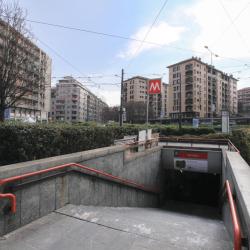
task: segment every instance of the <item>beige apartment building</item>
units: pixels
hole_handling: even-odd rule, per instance
[[[191,58],[169,66],[168,65],[169,73],[168,107],[170,118],[178,118],[180,110],[183,118],[189,118],[196,117],[207,118],[212,116],[212,110],[214,118],[221,116],[221,111],[225,110],[229,111],[231,115],[237,114],[237,80],[231,75],[229,75],[201,61],[200,58],[193,57]]]
[[[81,122],[86,121],[93,121],[102,122],[102,111],[104,107],[107,107],[107,104],[100,99],[82,85],[82,84],[72,77],[67,76],[57,82],[56,87],[52,88],[51,95],[51,119],[54,121]]]
[[[250,87],[248,87],[238,90],[238,108],[239,114],[243,115],[244,116],[249,116],[250,114]]]
[[[35,44],[32,41],[25,38],[20,34],[17,35],[24,45],[25,49],[28,49],[29,53],[30,61],[36,66],[40,76],[38,82],[34,82],[34,84],[29,84],[30,88],[27,94],[22,97],[13,107],[8,108],[5,112],[5,119],[26,120],[30,118],[34,121],[47,121],[50,109],[51,73],[51,58]],[[0,20],[0,45],[3,41],[4,37],[12,34],[17,33],[17,31],[7,25],[4,21]],[[24,78],[29,83],[34,80]],[[27,68],[23,71],[28,71],[31,70]],[[2,46],[0,46],[0,55],[1,53]]]
[[[131,78],[124,81],[123,83],[122,94],[123,100],[123,104],[125,107],[127,103],[132,102],[141,102],[146,103],[147,101],[147,94],[148,82],[149,78],[147,78],[140,76],[136,76]],[[149,106],[152,108],[153,112],[153,119],[159,119],[166,118],[168,115],[167,106],[168,84],[164,83],[162,83],[161,90],[161,94],[149,95]]]

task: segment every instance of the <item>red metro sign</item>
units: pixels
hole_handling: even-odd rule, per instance
[[[149,79],[148,88],[148,93],[151,94],[160,94],[161,92],[161,79],[151,79],[150,81]]]

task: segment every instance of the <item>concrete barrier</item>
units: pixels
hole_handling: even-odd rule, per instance
[[[243,236],[246,237],[244,242],[250,246],[250,167],[241,156],[238,152],[223,151],[223,157],[222,180],[223,184],[228,179],[230,183],[235,200],[242,230]],[[227,229],[231,236],[233,237],[233,229],[232,220],[231,216],[228,202],[224,200],[222,209],[223,219]]]
[[[40,176],[32,177],[28,179],[29,183],[25,183],[27,180],[18,181],[16,188],[12,189],[8,185],[0,190],[2,192],[13,192],[17,198],[17,212],[14,214],[5,214],[4,209],[8,200],[0,200],[0,235],[3,235],[16,229],[56,210],[69,203],[76,204],[110,206],[141,206],[158,207],[158,195],[132,187],[122,185],[103,178],[89,175],[85,173],[73,172],[63,173],[60,171],[56,171],[57,176],[52,178],[41,180]],[[113,146],[54,157],[33,161],[4,166],[0,167],[0,179],[45,169],[56,166],[73,162],[78,163],[103,171],[112,175],[122,177],[146,186],[156,186],[160,185],[159,178],[161,167],[160,161],[161,147],[152,148],[140,153],[136,153],[132,156],[126,157],[126,146]]]

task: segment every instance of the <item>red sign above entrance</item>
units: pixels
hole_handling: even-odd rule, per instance
[[[187,159],[202,159],[207,160],[208,158],[208,154],[206,152],[202,152],[186,151],[176,151],[175,153],[175,157]]]
[[[160,94],[161,92],[161,79],[151,79],[150,81],[149,79],[148,89],[148,93],[151,94]]]

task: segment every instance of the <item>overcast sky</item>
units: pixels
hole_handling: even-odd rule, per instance
[[[104,85],[108,83],[120,83],[120,78],[114,75],[120,75],[122,67],[125,71],[125,79],[134,75],[142,75],[153,78],[161,76],[165,82],[168,82],[168,73],[167,66],[192,56],[201,57],[204,62],[210,62],[210,57],[203,45],[208,45],[219,57],[214,59],[214,65],[225,72],[232,73],[236,78],[240,77],[238,88],[250,86],[250,46],[250,0],[169,0],[147,37],[146,40],[163,46],[104,36],[83,32],[64,29],[33,23],[28,23],[37,39],[37,45],[47,52],[53,61],[52,76],[57,77],[68,75],[79,77],[91,76],[91,79],[83,78],[77,78],[85,84],[94,86],[89,88],[111,105],[119,104],[119,97],[120,89],[119,85]],[[45,0],[41,1],[27,0],[19,0],[21,6],[28,11],[28,19],[68,26],[143,40],[165,0],[76,0]],[[58,79],[54,77],[52,81],[54,85]]]

